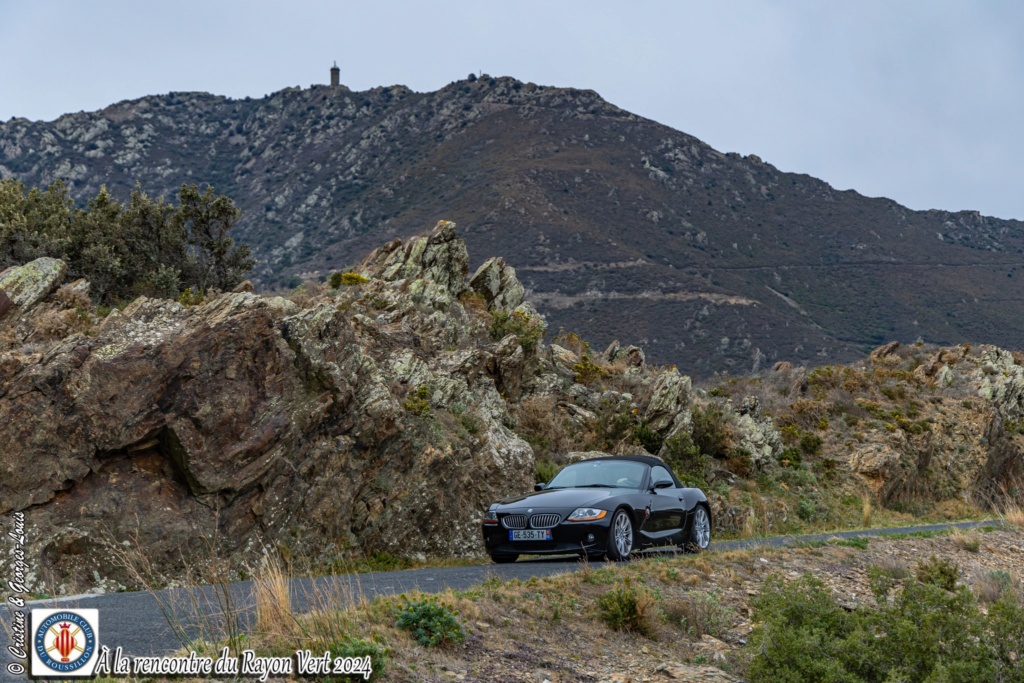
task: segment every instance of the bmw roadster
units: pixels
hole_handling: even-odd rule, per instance
[[[701,489],[684,487],[662,460],[651,456],[608,456],[581,461],[566,466],[547,483],[538,483],[533,493],[496,502],[486,512],[482,525],[485,548],[495,563],[513,562],[522,554],[581,554],[593,559],[625,560],[633,551],[658,546],[681,546],[684,550],[697,551],[707,548],[711,537],[710,505]]]

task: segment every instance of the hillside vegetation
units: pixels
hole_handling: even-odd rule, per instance
[[[948,347],[964,342],[1016,346],[1024,331],[1021,299],[1011,293],[1020,274],[1024,236],[1021,222],[984,217],[975,212],[911,211],[889,200],[840,191],[810,176],[783,172],[757,157],[719,153],[696,138],[617,108],[592,91],[546,87],[509,78],[483,77],[420,94],[400,85],[356,92],[343,87],[290,88],[261,98],[236,100],[203,93],[173,93],[117,103],[101,111],[66,115],[51,123],[16,119],[0,124],[0,175],[37,187],[62,178],[76,197],[95,196],[103,183],[120,202],[128,202],[137,181],[153,196],[174,197],[181,186],[202,179],[233,198],[243,212],[235,231],[258,259],[253,282],[263,290],[321,280],[358,263],[367,251],[396,236],[413,234],[447,216],[458,216],[475,266],[492,253],[508,259],[553,329],[573,330],[602,349],[616,338],[642,344],[652,362],[676,364],[686,374],[707,377],[718,371],[744,376],[785,360],[800,365],[855,361],[883,342],[924,340]]]

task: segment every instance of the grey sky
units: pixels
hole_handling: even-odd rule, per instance
[[[1024,219],[1024,2],[871,1],[741,2],[456,2],[203,1],[181,0],[173,3],[0,0],[0,121],[15,116],[51,120],[66,112],[98,109],[117,101],[172,91],[205,91],[237,97],[260,96],[288,86],[327,82],[331,61],[337,60],[345,84],[356,90],[401,83],[419,91],[433,90],[476,70],[542,84],[594,89],[612,103],[701,138],[719,150],[756,154],[783,170],[817,175],[839,188],[892,198],[913,208],[975,209],[997,217]]]

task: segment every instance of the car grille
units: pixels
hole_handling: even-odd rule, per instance
[[[516,514],[511,515],[505,515],[501,520],[502,525],[507,529],[525,529],[527,520],[526,515]]]
[[[533,515],[530,521],[531,528],[538,529],[544,529],[556,526],[560,521],[560,515],[556,514],[536,514],[538,515]]]

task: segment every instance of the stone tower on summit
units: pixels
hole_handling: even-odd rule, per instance
[[[330,72],[331,81],[330,82],[331,86],[336,86],[340,85],[340,70],[336,63],[331,67]]]

